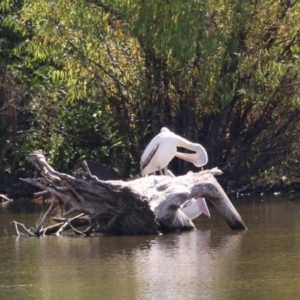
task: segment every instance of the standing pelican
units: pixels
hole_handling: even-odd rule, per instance
[[[207,164],[208,160],[206,150],[200,144],[192,143],[185,139],[175,134],[165,127],[163,127],[158,135],[153,138],[144,151],[142,155],[140,164],[141,170],[141,175],[144,176],[154,172],[158,170],[162,174],[174,177],[171,171],[166,168],[174,156],[183,159],[192,163],[197,167],[201,167]],[[205,199],[203,198],[199,198],[197,199],[192,199],[186,202],[181,207],[181,209],[191,220],[203,213],[210,216]],[[177,147],[182,147],[192,151],[195,153],[187,153],[177,152]]]

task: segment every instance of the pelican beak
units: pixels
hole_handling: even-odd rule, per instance
[[[208,217],[210,217],[210,213],[207,206],[206,200],[203,198],[198,198],[197,201],[197,203],[201,212]]]
[[[201,167],[207,164],[208,161],[206,156],[200,156],[196,153],[186,153],[176,152],[175,155],[177,157],[184,160],[194,164],[197,167]]]
[[[189,162],[194,163],[194,162],[197,158],[198,155],[195,153],[189,154],[191,153],[186,153],[176,152],[175,156],[181,159],[185,160]]]

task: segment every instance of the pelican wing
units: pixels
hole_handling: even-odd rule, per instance
[[[157,151],[157,150],[159,147],[159,143],[158,143],[153,147],[153,145],[151,145],[152,147],[150,147],[150,146],[151,142],[146,148],[142,156],[140,163],[140,167],[141,171],[148,165]]]

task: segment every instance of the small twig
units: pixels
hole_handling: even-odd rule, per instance
[[[44,223],[49,216],[53,211],[58,204],[58,201],[54,195],[52,198],[52,202],[49,208],[45,214],[44,214],[42,218],[40,218],[37,224],[37,227],[35,232],[39,235],[41,229]]]
[[[38,226],[38,225],[40,222],[43,216],[43,211],[42,213],[41,211],[40,216],[37,222],[36,223],[37,228]]]
[[[24,226],[24,224],[14,221],[10,223],[14,223],[15,225],[16,230],[19,238],[21,236],[19,235],[24,235],[24,234],[19,232],[18,227],[18,225],[22,226],[25,230],[26,232],[32,236],[34,236],[34,233],[33,233]]]
[[[85,213],[82,213],[72,218],[67,220],[59,229],[56,233],[56,235],[60,235],[61,232],[66,229],[67,226],[69,225],[73,228],[71,223],[72,221],[77,219],[85,215],[83,214]]]
[[[69,224],[70,226],[75,232],[76,233],[80,234],[85,236],[86,234],[85,233],[74,228],[72,224],[70,222]]]
[[[20,233],[18,229],[18,227],[15,221],[14,221],[16,232],[17,230],[18,237],[20,237]]]
[[[65,205],[68,203],[64,203],[63,208],[63,217],[65,217],[71,213],[77,210],[77,209],[78,208],[72,207],[67,211],[65,211]]]
[[[43,191],[42,191],[34,193],[34,196],[40,196],[45,194],[49,194],[50,193],[46,190],[45,190]]]
[[[300,197],[300,196],[295,196],[297,197],[294,197],[288,200],[290,201],[294,201],[299,199]]]
[[[237,194],[238,197],[242,191],[248,188],[249,185],[246,186],[240,189],[238,189],[236,194]]]
[[[108,227],[112,227],[111,226],[119,215],[117,213],[116,215],[112,217],[112,218],[108,223]]]
[[[86,161],[83,161],[83,165],[82,163],[85,172],[87,173],[90,178],[91,179],[95,179],[93,180],[99,181],[98,177],[94,175],[93,176],[88,166]]]
[[[93,224],[91,225],[82,232],[86,235],[89,235],[92,231],[92,230],[95,226],[95,224]]]
[[[63,223],[59,223],[61,224],[57,224],[50,226],[49,226],[40,230],[40,232],[44,237],[46,234],[49,230],[53,232],[56,232]]]
[[[81,141],[85,141],[82,139],[77,137],[77,136],[69,134],[66,132],[57,128],[54,128],[52,129],[60,133],[61,133],[66,136],[76,139]]]
[[[55,187],[56,190],[64,192],[64,191],[68,191],[71,189],[67,186],[60,187],[56,186]]]

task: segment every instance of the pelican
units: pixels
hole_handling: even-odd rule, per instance
[[[202,213],[209,217],[210,217],[210,215],[205,199],[201,197],[201,198],[194,199],[194,198],[191,199],[182,204],[180,208],[183,213],[190,219],[192,220],[196,218],[202,214]]]
[[[196,143],[192,143],[170,131],[167,127],[163,127],[158,135],[153,138],[144,151],[142,155],[140,165],[141,171],[141,175],[145,176],[159,170],[160,174],[174,177],[174,174],[166,168],[170,162],[175,156],[192,163],[197,167],[202,167],[207,164],[208,160],[207,152],[202,145]],[[210,214],[206,202],[204,198],[200,198],[196,199],[192,199],[187,201],[181,206],[181,210],[191,219],[198,217],[202,212],[210,218]],[[185,148],[194,152],[195,153],[183,153],[177,151],[177,147]]]

